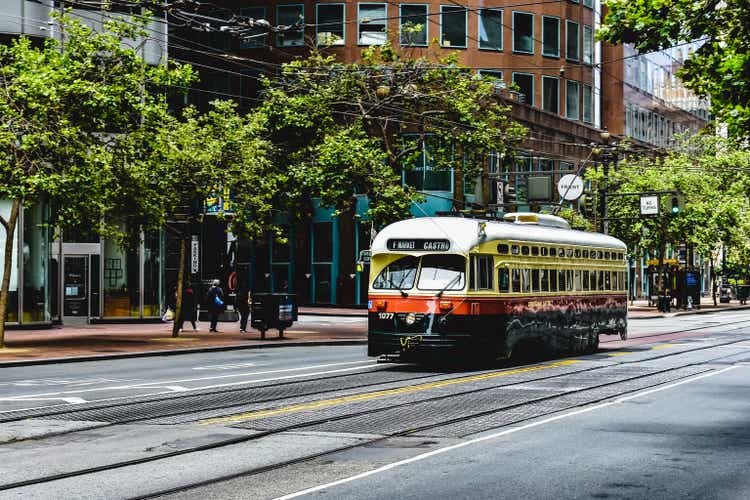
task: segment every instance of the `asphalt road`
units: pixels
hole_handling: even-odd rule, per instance
[[[173,499],[306,497],[313,498],[624,498],[750,498],[750,481],[745,471],[750,460],[750,313],[725,312],[716,314],[630,321],[630,340],[605,342],[598,354],[481,370],[448,371],[408,365],[378,364],[365,357],[365,346],[325,346],[193,354],[0,369],[0,498],[140,498],[156,496]]]

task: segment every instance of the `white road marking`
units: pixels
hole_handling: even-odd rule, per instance
[[[146,382],[138,384],[133,384],[66,391],[24,395],[19,397],[39,397],[54,396],[66,394],[75,394],[89,392],[97,392],[111,390],[150,388],[155,388],[189,382],[196,382],[250,376],[264,375],[276,373],[284,373],[346,365],[374,365],[378,362],[375,360],[363,360],[359,361],[334,363],[285,369],[222,375],[174,380]],[[270,381],[275,380],[275,378],[267,378],[259,381]],[[312,374],[305,373],[293,376],[303,376]],[[288,376],[278,377],[279,380],[289,378]],[[336,373],[338,370],[323,373]],[[222,387],[221,386],[206,386],[209,387]],[[239,383],[245,383],[248,381],[236,382]]]
[[[9,398],[0,398],[0,401],[16,402],[37,401],[42,401],[61,400],[69,404],[79,404],[88,402],[87,400],[77,397],[70,397],[48,398],[17,397],[11,397]]]
[[[479,443],[495,439],[549,423],[608,407],[634,398],[664,390],[680,385],[720,374],[738,367],[734,365],[723,369],[687,379],[680,382],[640,393],[627,397],[570,412],[509,429],[421,454],[411,458],[388,464],[379,468],[339,480],[320,485],[276,498],[275,500],[287,500],[300,497],[305,495],[362,479],[405,465],[420,461],[455,450]]]
[[[212,365],[202,366],[191,368],[194,370],[227,370],[241,368],[251,367],[257,365],[254,363],[239,363],[235,364]]]
[[[245,384],[252,384],[264,382],[289,379],[308,376],[316,376],[360,370],[371,368],[371,364],[366,365],[318,372],[303,373],[263,379],[259,379],[239,381],[223,384],[196,387],[192,388],[184,388],[186,392],[206,389],[226,387]],[[155,387],[147,385],[114,387],[98,389],[75,391],[68,391],[74,393],[107,390],[136,389],[145,389],[158,388],[162,386]],[[116,397],[92,400],[98,402],[107,402],[120,400],[126,397]],[[27,395],[23,396],[14,396],[13,399],[18,398],[22,401],[37,396],[44,396],[42,395]],[[147,394],[153,396],[172,393],[171,392],[159,392]],[[49,405],[51,406],[36,407],[33,409],[39,409],[50,408],[61,405]],[[1,410],[0,414],[18,411],[17,408],[12,410]],[[53,398],[48,399],[64,399],[63,398]],[[66,393],[56,393],[59,394],[68,394]]]

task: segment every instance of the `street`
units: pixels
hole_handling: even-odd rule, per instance
[[[726,311],[722,313],[630,320],[628,341],[604,336],[598,354],[543,360],[529,364],[458,370],[378,362],[366,357],[365,345],[287,347],[0,368],[0,444],[2,451],[0,498],[295,498],[382,498],[395,495],[406,498],[748,498],[750,483],[745,473],[750,442],[748,384],[750,372],[750,312]]]

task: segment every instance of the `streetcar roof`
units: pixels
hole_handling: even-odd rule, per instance
[[[602,248],[608,248],[625,251],[627,247],[623,242],[613,237],[602,234],[536,224],[481,220],[456,217],[424,217],[404,220],[389,225],[378,233],[372,245],[372,252],[377,253],[384,252],[413,253],[407,250],[392,250],[388,248],[388,240],[449,240],[451,244],[448,253],[466,253],[481,243],[498,240],[503,241],[516,241],[536,243],[587,246]],[[484,224],[484,236],[480,236],[480,224]]]

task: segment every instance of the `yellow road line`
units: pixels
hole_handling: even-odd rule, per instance
[[[661,344],[659,345],[654,346],[650,349],[655,350],[664,349],[680,345],[681,344]]]
[[[448,386],[473,382],[517,374],[539,371],[579,363],[579,360],[565,360],[544,365],[528,367],[464,377],[417,385],[360,394],[325,400],[318,401],[274,409],[249,412],[228,416],[200,420],[199,423],[203,425],[241,421],[322,408],[347,403],[364,401],[397,395],[423,391]]]
[[[621,352],[608,353],[607,355],[611,357],[621,356],[629,354],[633,354],[632,353],[631,351],[619,351]]]

